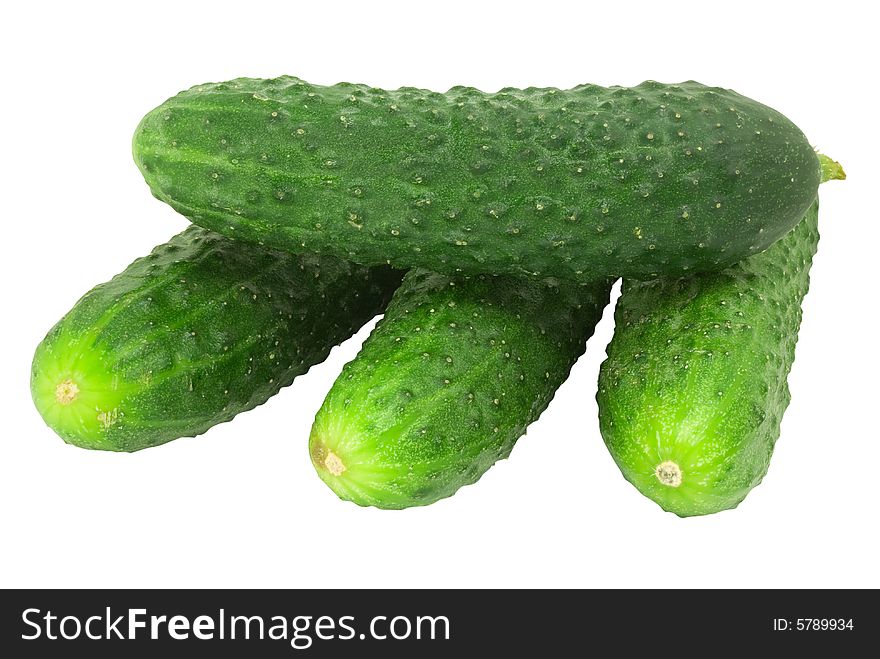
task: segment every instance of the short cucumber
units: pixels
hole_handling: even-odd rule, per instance
[[[454,278],[415,269],[407,274],[382,318],[355,359],[344,368],[317,415],[310,437],[310,455],[320,477],[338,496],[364,506],[395,509],[430,504],[477,480],[495,461],[507,457],[517,439],[546,408],[583,349],[609,299],[610,283],[555,286],[516,278],[484,275]]]
[[[387,268],[365,268],[329,257],[295,256],[248,244],[238,245],[229,239],[197,227],[191,227],[85,295],[38,346],[33,362],[31,384],[34,403],[48,425],[67,442],[85,448],[128,452],[158,445],[183,436],[194,436],[264,402],[313,365],[324,360],[332,347],[349,337],[384,307],[401,276]]]
[[[820,168],[816,155],[802,132],[780,113],[732,91],[691,82],[674,85],[647,82],[632,88],[583,85],[568,90],[507,88],[493,94],[458,86],[443,94],[412,88],[389,91],[349,83],[326,87],[283,76],[272,80],[247,79],[197,86],[166,101],[143,119],[133,138],[134,157],[154,195],[199,224],[225,234],[291,250],[331,254],[360,263],[420,267],[447,274],[504,273],[585,281],[620,275],[641,278],[720,269],[768,247],[797,223],[816,196]]]
[[[642,282],[625,281],[615,314],[616,329],[600,372],[598,395],[601,431],[608,448],[627,480],[664,509],[682,516],[709,514],[737,506],[765,475],[790,397],[786,379],[792,365],[802,313],[801,302],[808,289],[810,265],[818,243],[818,201],[792,231],[764,252],[716,274]],[[840,167],[827,160],[827,177],[843,178]]]

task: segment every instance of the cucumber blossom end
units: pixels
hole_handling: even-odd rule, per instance
[[[678,464],[670,460],[666,460],[658,465],[655,471],[656,478],[664,485],[671,487],[679,487],[682,483],[683,474]]]
[[[34,359],[31,387],[33,400],[40,414],[65,442],[83,448],[95,448],[114,450],[113,446],[105,441],[105,432],[108,428],[124,423],[124,415],[121,411],[125,390],[102,365],[103,360],[99,353],[86,346],[88,336],[85,341],[68,340],[55,345],[65,345],[65,350],[61,351],[41,346]]]

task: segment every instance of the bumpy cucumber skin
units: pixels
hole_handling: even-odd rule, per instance
[[[569,90],[508,88],[494,94],[458,86],[443,94],[412,88],[389,91],[346,83],[325,87],[284,76],[273,80],[245,79],[197,86],[166,101],[143,119],[133,138],[134,157],[154,195],[200,225],[228,235],[291,250],[331,254],[360,263],[420,267],[443,273],[502,273],[592,281],[609,276],[650,277],[720,269],[768,247],[797,223],[816,195],[819,179],[818,159],[801,131],[780,113],[729,90],[688,82],[672,86],[649,81],[633,88],[584,85]]]
[[[516,441],[545,409],[583,351],[609,299],[610,283],[556,286],[509,277],[478,276],[453,278],[421,270],[410,271],[357,357],[344,368],[317,415],[310,438],[310,453],[318,474],[341,498],[366,506],[394,509],[430,504],[479,479],[497,460],[507,457]]]
[[[809,285],[809,269],[818,244],[818,201],[791,232],[767,250],[721,272],[704,276],[641,282],[625,281],[615,312],[616,329],[600,372],[598,395],[601,434],[626,479],[665,510],[684,516],[709,514],[737,506],[766,474],[785,410],[790,400],[787,378],[794,359],[797,337],[802,315],[801,304]],[[656,469],[669,461],[678,467],[681,482],[677,486],[662,483]]]
[[[247,244],[243,245],[194,225],[138,260],[113,279],[90,290],[39,344],[33,361],[31,387],[34,401],[43,418],[66,442],[85,448],[132,452],[185,436],[194,436],[266,401],[313,365],[324,360],[332,347],[349,337],[384,307],[402,275],[387,268],[363,268],[331,257],[297,256]],[[63,402],[66,394],[75,400]]]

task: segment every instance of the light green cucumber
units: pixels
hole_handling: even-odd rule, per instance
[[[645,83],[633,88],[581,85],[569,90],[506,88],[494,94],[459,86],[441,94],[409,87],[390,91],[354,84],[312,85],[290,76],[270,80],[246,79],[197,86],[166,101],[143,118],[133,137],[133,155],[154,195],[197,223],[220,233],[294,251],[329,254],[361,263],[425,268],[450,275],[481,273],[562,278],[584,282],[620,275],[641,278],[721,269],[766,248],[797,224],[816,195],[821,172],[817,157],[803,133],[781,113],[729,90],[689,82],[678,84]]]
[[[449,277],[422,270],[411,270],[357,357],[344,368],[317,415],[310,437],[310,456],[319,475],[338,496],[361,505],[395,509],[430,504],[477,480],[497,460],[507,457],[516,441],[546,408],[584,348],[608,300],[611,282],[589,285],[555,285],[500,276]]]
[[[328,257],[296,256],[245,243],[241,244],[199,227],[191,227],[133,263],[115,278],[92,289],[55,325],[35,351],[31,377],[32,398],[46,423],[67,442],[85,448],[132,452],[185,436],[194,436],[265,401],[313,365],[324,360],[332,347],[349,337],[384,307],[401,276],[387,268],[366,268]]]
[[[810,266],[818,244],[818,202],[813,203],[799,225],[765,252],[715,274],[641,282],[625,281],[615,312],[616,329],[600,372],[598,398],[601,431],[609,451],[627,480],[664,509],[682,516],[710,514],[737,506],[765,476],[790,396],[787,383],[802,315],[801,304],[808,289]],[[837,164],[823,157],[825,178],[844,178],[843,171]]]

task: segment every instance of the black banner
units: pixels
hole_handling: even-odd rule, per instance
[[[876,591],[802,590],[787,591],[633,590],[611,591],[309,590],[0,590],[0,649],[8,657],[57,656],[70,651],[87,652],[90,657],[119,657],[132,650],[160,652],[163,658],[192,657],[194,652],[236,650],[253,657],[338,657],[366,651],[389,657],[446,657],[458,652],[491,649],[493,653],[514,652],[518,657],[530,653],[589,654],[608,647],[625,656],[634,651],[691,656],[725,651],[824,650],[840,653],[880,643],[880,611]]]

